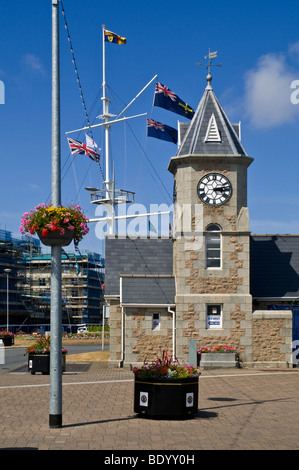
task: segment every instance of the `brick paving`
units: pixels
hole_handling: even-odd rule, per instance
[[[203,371],[199,381],[199,393],[198,412],[192,419],[155,419],[141,418],[133,412],[133,397],[134,389],[133,374],[126,370],[108,368],[105,363],[94,363],[88,368],[79,373],[73,371],[63,375],[63,423],[60,429],[50,429],[48,424],[49,416],[49,377],[40,374],[32,375],[27,372],[0,371],[0,400],[1,408],[0,431],[0,449],[74,450],[135,451],[139,450],[152,451],[240,450],[299,450],[299,369],[278,370],[268,369],[243,369]]]

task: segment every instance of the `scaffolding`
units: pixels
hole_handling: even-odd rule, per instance
[[[89,252],[85,254],[67,253],[62,249],[61,263],[62,265],[62,322],[72,324],[90,323],[95,324],[100,323],[102,319],[103,301],[104,269],[104,260],[99,254]],[[40,254],[39,256],[26,257],[26,281],[23,296],[33,302],[37,308],[37,312],[32,314],[35,321],[48,323],[50,315],[51,279],[51,256],[47,254]]]
[[[4,269],[10,269],[9,278],[9,302],[10,324],[49,324],[50,314],[51,286],[51,255],[42,253],[40,241],[32,237],[25,236],[18,239],[12,236],[11,232],[0,230],[0,325],[4,325],[6,321],[7,303],[7,274]],[[63,249],[61,258],[62,266],[62,322],[69,325],[86,323],[93,324],[100,324],[102,320],[104,288],[104,271],[105,263],[100,254],[92,252],[82,254],[78,252],[67,254]]]

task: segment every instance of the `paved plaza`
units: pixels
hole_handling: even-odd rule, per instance
[[[198,450],[299,450],[299,395],[297,390],[299,381],[299,369],[278,370],[270,369],[238,369],[207,371],[202,371],[199,381],[198,413],[192,419],[157,419],[141,418],[133,412],[134,385],[132,372],[125,370],[108,368],[106,363],[93,363],[84,367],[69,369],[63,376],[63,426],[58,429],[49,429],[49,376],[38,374],[32,375],[25,371],[0,371],[0,400],[1,406],[0,449],[73,450],[105,450],[108,456],[114,451],[144,450],[149,451],[179,451],[190,452]]]

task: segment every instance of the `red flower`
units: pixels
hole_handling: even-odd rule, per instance
[[[30,229],[30,234],[34,234],[35,232],[35,230],[34,229]]]
[[[43,229],[42,232],[42,236],[46,238],[48,235],[48,230],[47,229]]]
[[[56,225],[52,225],[51,227],[51,231],[53,232],[57,230],[57,229]]]

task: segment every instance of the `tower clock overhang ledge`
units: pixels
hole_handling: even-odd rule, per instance
[[[248,168],[254,160],[252,157],[241,155],[234,155],[204,154],[206,155],[198,154],[193,154],[191,155],[184,155],[176,156],[172,157],[169,163],[168,167],[168,171],[175,175],[176,167],[183,165],[195,163],[200,163],[201,165],[208,162],[211,162],[211,158],[215,164],[220,164],[224,165],[226,164],[229,166],[235,164],[247,167]]]

